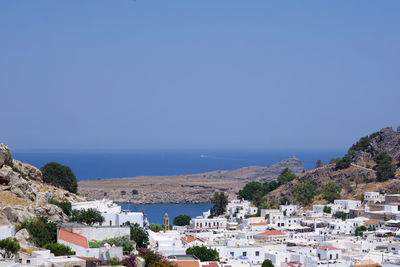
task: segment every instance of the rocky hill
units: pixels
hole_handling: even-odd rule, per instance
[[[289,168],[292,172],[297,174],[301,173],[304,168],[303,164],[297,157],[292,157],[267,167],[256,166],[246,167],[230,171],[216,171],[204,173],[188,175],[166,176],[148,176],[128,178],[111,179],[84,181],[78,182],[78,192],[89,199],[100,199],[106,197],[118,202],[147,203],[208,203],[215,191],[223,191],[232,198],[236,198],[236,194],[248,182],[258,180],[256,181],[276,180],[279,175],[285,168]],[[133,190],[137,190],[138,194],[132,194]]]
[[[50,185],[44,184],[41,171],[35,167],[17,160],[13,159],[9,148],[5,145],[0,143],[0,201],[1,205],[0,210],[0,224],[5,224],[9,222],[14,223],[20,223],[24,220],[37,216],[43,216],[54,222],[61,222],[67,220],[66,216],[59,207],[48,203],[49,199],[55,199],[61,201],[81,201],[85,199],[67,191]]]
[[[374,134],[364,138],[363,145],[353,146],[361,149],[350,153],[352,162],[349,167],[342,169],[338,169],[335,164],[326,165],[298,175],[296,179],[284,185],[269,193],[266,197],[269,202],[278,202],[281,197],[286,196],[293,202],[295,200],[293,196],[293,189],[299,183],[309,180],[313,181],[319,189],[324,183],[332,182],[340,186],[342,189],[341,193],[342,197],[352,199],[360,199],[364,191],[380,191],[383,193],[400,193],[400,164],[399,160],[400,152],[400,126],[395,132],[391,127],[387,127]],[[396,170],[394,177],[386,181],[379,182],[376,177],[375,167],[377,164],[374,160],[375,156],[383,153],[388,155],[393,159],[392,163]],[[325,203],[317,195],[314,199],[314,203]]]

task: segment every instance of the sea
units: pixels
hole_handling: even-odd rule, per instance
[[[175,175],[200,173],[218,170],[232,170],[243,167],[252,166],[267,166],[287,158],[295,156],[302,160],[306,170],[314,169],[316,160],[320,159],[326,164],[331,158],[344,156],[345,150],[293,150],[284,150],[28,150],[20,150],[12,151],[13,158],[40,168],[48,162],[57,162],[70,167],[76,176],[78,181],[125,177]],[[170,216],[171,222],[177,214],[188,214],[192,216],[200,215],[212,206],[208,204],[165,204],[131,205],[121,204],[123,209],[134,211],[144,211],[151,223],[162,223],[162,217],[166,211]]]

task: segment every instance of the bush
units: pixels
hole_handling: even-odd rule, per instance
[[[132,224],[131,225],[128,221],[126,224],[126,225],[130,226],[130,239],[134,241],[135,241],[136,245],[141,248],[146,248],[148,245],[149,241],[148,234],[143,227],[141,227],[138,223]]]
[[[339,199],[340,197],[341,187],[340,187],[332,182],[327,182],[329,183],[324,184],[321,189],[322,195],[324,199],[331,203],[332,202],[336,199]]]
[[[350,167],[352,160],[350,156],[351,155],[346,154],[343,158],[336,162],[336,169],[346,169],[346,168]]]
[[[26,176],[22,171],[15,167],[12,167],[12,171],[17,172],[19,175],[20,173],[20,176],[24,179],[26,179]]]
[[[359,226],[357,227],[356,227],[355,231],[355,235],[358,236],[362,236],[362,233],[365,231],[367,231],[367,227],[365,226]]]
[[[285,168],[281,173],[278,178],[279,184],[282,185],[287,183],[291,181],[296,178],[296,175],[290,172],[291,171],[287,168]]]
[[[171,266],[168,264],[170,264],[168,260],[159,253],[145,248],[138,248],[139,256],[143,258],[145,261],[145,267],[155,266],[154,265],[155,263],[157,267],[158,265],[158,263],[167,264],[167,266]]]
[[[338,211],[334,213],[333,216],[334,217],[340,219],[342,219],[344,222],[347,218],[347,214],[344,212]]]
[[[45,244],[44,248],[50,250],[55,256],[59,256],[74,255],[75,253],[70,247],[63,244],[57,243],[48,243],[46,244]]]
[[[37,247],[42,247],[48,243],[57,243],[57,225],[54,223],[49,221],[43,217],[38,217],[31,220],[27,220],[23,222],[17,229],[18,230],[25,228],[29,233],[34,243]]]
[[[329,213],[330,215],[331,211],[331,207],[327,206],[324,206],[323,211],[325,213]]]
[[[120,260],[116,257],[111,258],[109,261],[108,259],[108,264],[112,266],[117,266],[122,264]]]
[[[158,232],[164,229],[163,228],[161,225],[157,224],[151,224],[150,226],[150,230],[154,232]]]
[[[187,249],[186,252],[187,255],[193,255],[197,257],[200,261],[219,261],[219,253],[214,249],[210,249],[204,246],[194,246]]]
[[[287,205],[285,204],[290,205],[290,200],[287,196],[283,196],[285,197],[280,198],[280,205]]]
[[[239,199],[252,200],[253,200],[255,195],[258,193],[262,194],[262,196],[264,192],[262,184],[258,182],[249,182],[251,183],[247,183],[242,190],[239,190],[238,197]]]
[[[56,186],[63,188],[73,193],[77,193],[77,180],[72,170],[68,167],[55,162],[51,162],[46,164],[40,169],[43,175],[43,182]]]
[[[307,180],[303,182],[298,184],[293,188],[292,192],[297,201],[303,205],[307,205],[311,204],[315,195],[316,188],[317,188],[316,184],[312,181],[311,180]]]
[[[185,226],[190,224],[191,219],[192,219],[190,215],[184,214],[180,215],[179,215],[174,218],[173,223],[174,225],[181,226]]]
[[[131,193],[133,194],[131,195],[137,195],[138,194],[138,190],[134,189],[133,189]]]
[[[85,224],[91,226],[96,223],[102,224],[103,223],[105,219],[104,218],[99,211],[90,208],[86,210],[73,210],[71,214],[71,221]]]
[[[124,255],[129,255],[135,248],[135,242],[130,240],[129,241],[129,237],[116,237],[118,238],[113,238],[107,239],[100,241],[89,241],[89,247],[92,248],[98,248],[103,247],[106,243],[112,245],[110,246],[114,245],[120,247],[122,247]]]
[[[135,255],[130,255],[130,256],[122,260],[121,263],[125,266],[132,267],[136,267],[135,261],[137,256]]]
[[[49,203],[57,206],[62,209],[64,213],[68,216],[70,216],[72,212],[72,207],[71,202],[61,202],[54,199],[51,199],[49,202]]]
[[[274,267],[274,266],[271,260],[267,259],[265,260],[264,260],[261,267]]]
[[[8,238],[0,240],[0,248],[2,251],[0,254],[2,255],[4,259],[9,258],[10,258],[19,251],[20,247],[19,243],[15,241],[14,242],[11,238]]]

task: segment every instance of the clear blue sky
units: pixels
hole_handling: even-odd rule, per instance
[[[0,5],[0,98],[1,107],[0,140],[14,149],[58,148],[110,149],[161,148],[253,148],[272,149],[281,148],[344,149],[361,136],[366,135],[383,127],[400,125],[400,4],[399,0],[385,1],[253,1],[85,0],[45,1],[1,0]]]

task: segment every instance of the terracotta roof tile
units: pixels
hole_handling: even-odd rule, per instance
[[[198,260],[183,260],[181,261],[177,260],[179,261],[174,261],[174,263],[176,263],[178,267],[200,267],[200,261]]]
[[[81,247],[88,248],[88,243],[87,238],[83,236],[66,230],[62,228],[60,228],[58,234],[58,240],[62,240],[64,241]]]
[[[277,236],[286,235],[286,234],[277,230],[269,230],[271,231],[264,232],[256,235],[261,236]]]
[[[268,224],[265,222],[258,222],[254,223],[250,223],[251,226],[265,226]]]
[[[196,237],[189,235],[188,235],[184,237],[183,236],[182,240],[187,243],[190,243],[196,241],[203,242],[202,240]]]

